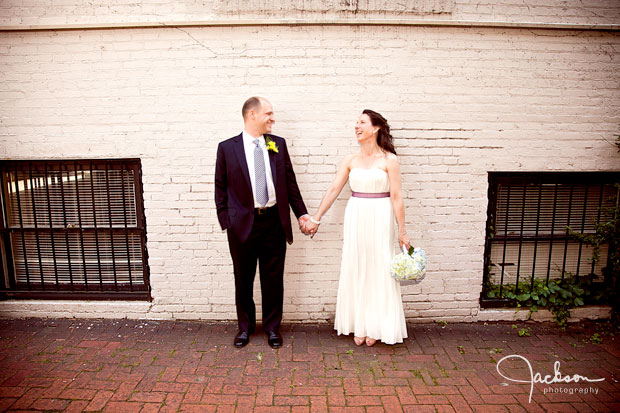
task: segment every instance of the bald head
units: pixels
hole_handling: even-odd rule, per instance
[[[245,102],[242,108],[242,115],[245,120],[247,116],[251,110],[257,112],[261,109],[262,101],[266,100],[266,99],[259,97],[254,96],[256,97],[251,97],[245,101]]]
[[[271,133],[271,129],[272,125],[275,121],[272,105],[267,99],[260,97],[252,97],[247,99],[242,108],[242,113],[244,120],[245,130],[253,136],[257,137],[266,133]]]

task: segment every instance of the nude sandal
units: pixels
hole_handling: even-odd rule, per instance
[[[365,342],[366,338],[367,337],[355,337],[354,335],[354,344],[355,342],[356,346],[360,346]]]

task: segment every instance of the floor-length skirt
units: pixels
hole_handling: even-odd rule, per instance
[[[390,276],[389,267],[395,251],[396,238],[394,213],[390,198],[363,198],[351,197],[345,211],[343,248],[335,318],[335,328],[339,334],[353,334],[358,337],[369,337],[390,344],[402,342],[407,336],[406,326],[401,296],[400,284]]]

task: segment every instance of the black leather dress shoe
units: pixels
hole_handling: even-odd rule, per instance
[[[268,343],[273,349],[279,348],[282,346],[283,342],[282,336],[277,332],[266,332],[268,339]]]
[[[249,343],[249,333],[244,331],[239,331],[235,337],[234,340],[234,346],[238,348],[242,348],[243,347]]]

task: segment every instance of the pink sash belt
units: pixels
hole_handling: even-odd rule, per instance
[[[383,198],[390,197],[390,193],[388,192],[373,193],[369,193],[357,192],[353,191],[352,194],[353,197],[364,198]]]

